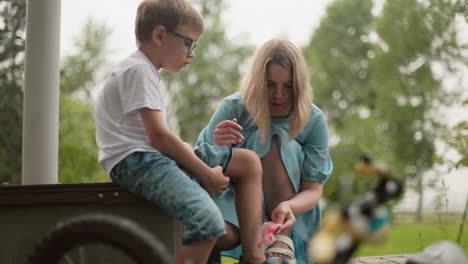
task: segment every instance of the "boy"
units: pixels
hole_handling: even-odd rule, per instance
[[[245,248],[243,252],[243,261],[250,263],[262,263],[265,257],[259,245],[261,224],[261,180],[262,170],[260,160],[254,152],[222,146],[202,145],[193,151],[178,137],[169,131],[166,125],[166,109],[165,89],[158,70],[165,69],[171,72],[179,72],[194,56],[194,49],[199,38],[203,31],[203,21],[199,13],[184,0],[144,0],[139,4],[135,24],[135,31],[138,49],[120,64],[108,78],[98,97],[94,113],[96,125],[96,138],[99,149],[99,162],[110,176],[112,180],[132,192],[158,205],[182,222],[185,226],[183,244],[177,253],[176,259],[178,263],[184,263],[189,260],[196,264],[205,264],[217,239],[226,232],[223,217],[211,197],[222,192],[230,183],[234,185],[241,230],[239,238]]]

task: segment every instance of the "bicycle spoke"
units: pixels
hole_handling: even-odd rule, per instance
[[[78,253],[79,259],[79,264],[86,264],[86,255],[85,257],[86,253],[84,252],[86,252],[84,248],[83,247],[79,247],[78,249],[79,255]]]
[[[66,264],[76,264],[69,256],[68,254],[64,256],[64,261],[65,259]]]

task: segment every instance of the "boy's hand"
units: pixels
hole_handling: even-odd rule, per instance
[[[281,226],[280,230],[277,232],[281,232],[286,230],[290,230],[295,223],[296,223],[296,219],[290,207],[286,201],[279,203],[277,207],[273,210],[271,214],[271,221],[277,224],[280,224]]]
[[[238,124],[236,119],[232,119],[234,120],[226,120],[219,123],[216,127],[213,133],[213,137],[215,145],[220,145],[229,146],[240,143],[244,138],[240,131],[243,128]]]
[[[227,177],[222,173],[223,168],[220,166],[216,166],[216,167],[209,169],[211,170],[211,174],[207,175],[204,177],[200,178],[202,185],[211,197],[213,197],[217,194],[220,194],[228,185],[230,181],[229,177]]]

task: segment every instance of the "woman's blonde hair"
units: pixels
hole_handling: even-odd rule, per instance
[[[269,133],[271,117],[267,84],[267,67],[271,64],[279,64],[292,73],[293,93],[293,101],[289,131],[289,140],[291,140],[299,134],[311,118],[310,114],[312,105],[312,90],[310,86],[308,69],[305,60],[301,51],[290,42],[285,40],[270,40],[261,46],[257,51],[254,57],[249,71],[243,80],[241,86],[241,91],[242,99],[248,111],[255,121],[260,130],[261,141],[264,142]]]
[[[179,25],[189,25],[199,32],[203,32],[204,27],[203,20],[199,12],[185,0],[143,0],[138,7],[135,22],[135,33],[137,42],[142,43],[146,42],[151,39],[154,27],[161,25],[165,27],[167,31],[174,31]]]

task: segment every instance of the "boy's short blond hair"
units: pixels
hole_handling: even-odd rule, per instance
[[[138,6],[135,24],[135,33],[137,42],[145,43],[151,39],[154,27],[161,25],[165,27],[167,31],[174,31],[179,25],[188,25],[198,32],[203,32],[204,27],[202,18],[199,12],[185,0],[143,0]]]

